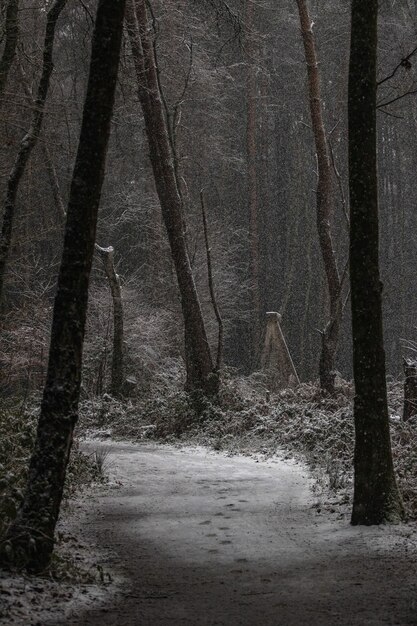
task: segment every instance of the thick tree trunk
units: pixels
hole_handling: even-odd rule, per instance
[[[114,251],[113,247],[103,248],[96,244],[96,249],[103,261],[106,275],[109,283],[113,305],[113,346],[112,359],[111,382],[111,394],[115,397],[122,397],[124,389],[124,351],[123,306],[120,279],[115,269],[114,262]]]
[[[2,98],[5,87],[7,83],[8,75],[14,59],[16,51],[19,35],[19,22],[18,18],[19,6],[19,0],[9,0],[6,11],[5,22],[5,43],[2,56],[0,60],[0,99]]]
[[[179,182],[176,173],[177,158],[164,108],[163,96],[160,85],[153,43],[149,33],[148,17],[145,0],[128,0],[126,17],[126,21],[135,67],[139,98],[143,112],[156,188],[159,198],[177,277],[181,300],[185,331],[185,343],[187,378],[186,385],[187,390],[200,390],[209,395],[215,395],[218,390],[218,376],[215,370],[208,342],[200,304],[187,249],[184,224],[183,205]]]
[[[309,14],[307,0],[297,0],[303,42],[307,67],[310,110],[311,119],[316,149],[318,175],[316,208],[317,214],[317,228],[321,252],[326,276],[329,299],[329,322],[321,333],[322,343],[319,367],[320,387],[329,393],[334,393],[335,367],[335,359],[341,322],[343,314],[342,293],[342,287],[331,232],[331,221],[333,213],[332,180],[332,168],[323,115],[319,69],[314,35],[312,28],[313,24]]]
[[[53,70],[53,49],[56,25],[60,14],[66,5],[67,0],[56,0],[48,11],[44,44],[42,72],[37,93],[31,125],[28,131],[21,141],[18,153],[12,170],[9,176],[7,184],[5,207],[0,238],[0,303],[3,295],[6,266],[12,239],[13,224],[15,215],[17,198],[20,182],[23,176],[32,151],[36,144],[42,127],[45,105],[51,77]]]
[[[403,510],[394,475],[391,448],[388,413],[382,315],[382,285],[379,272],[379,240],[376,142],[376,77],[378,0],[353,0],[348,105],[349,129],[349,179],[351,212],[350,263],[355,394],[354,411],[355,426],[354,493],[352,524],[379,524],[385,522],[399,522],[403,516]]]
[[[59,512],[67,465],[72,442],[73,431],[77,418],[81,373],[82,351],[87,307],[88,287],[94,248],[98,209],[103,179],[122,37],[125,0],[100,0],[93,37],[90,71],[79,144],[69,198],[63,253],[54,308],[47,378],[44,391],[35,447],[30,463],[29,476],[23,502],[16,519],[10,528],[1,552],[2,562],[11,565],[25,565],[34,572],[43,569],[49,561],[53,548],[55,527]]]

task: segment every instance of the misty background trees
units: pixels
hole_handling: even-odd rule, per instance
[[[248,373],[258,366],[266,310],[282,313],[282,326],[301,380],[317,378],[323,330],[329,322],[328,290],[316,226],[317,161],[308,98],[306,64],[296,3],[249,2],[250,11],[239,2],[229,4],[230,13],[222,10],[222,3],[198,2],[153,2],[153,34],[165,111],[175,141],[176,165],[186,222],[187,247],[210,343],[216,348],[217,324],[211,305],[205,265],[205,250],[199,195],[204,186],[211,245],[214,277],[225,328],[225,363]],[[39,388],[45,373],[51,310],[62,240],[63,218],[80,120],[94,5],[69,2],[60,20],[54,50],[54,69],[41,134],[20,185],[9,266],[5,280],[0,349],[3,393]],[[139,367],[148,371],[163,359],[175,359],[181,368],[183,356],[180,302],[148,153],[144,121],[139,107],[132,50],[125,37],[98,238],[99,245],[112,246],[126,302],[125,342],[128,373],[141,385]],[[416,255],[413,234],[417,226],[414,208],[415,109],[413,96],[382,106],[414,87],[413,57],[379,88],[378,145],[381,224],[381,271],[385,286],[384,313],[388,373],[395,376],[401,371],[402,339],[412,339],[415,325],[413,296]],[[333,211],[330,222],[340,275],[347,261],[347,142],[346,97],[349,44],[349,2],[311,2],[309,6],[319,64],[323,117],[331,162]],[[35,3],[21,1],[18,16],[19,41],[1,101],[1,183],[4,194],[25,128],[30,126],[40,75],[46,13]],[[100,387],[103,367],[109,377],[111,367],[109,294],[102,267],[97,262],[93,274],[84,384],[88,388]],[[399,7],[387,2],[381,7],[379,77],[385,78],[415,46],[413,6],[405,2]],[[352,377],[348,314],[344,314],[334,368],[345,378]],[[7,20],[3,20],[2,40],[6,42]],[[3,13],[12,8],[3,1]],[[164,336],[163,347],[156,336]]]
[[[413,5],[384,2],[379,10],[379,58],[376,66],[376,1],[354,25],[350,49],[351,9],[360,15],[358,3],[287,1],[277,7],[274,2],[163,1],[128,0],[118,65],[124,3],[60,1],[39,3],[3,1],[0,68],[0,175],[4,201],[0,259],[0,386],[5,397],[23,398],[44,388],[37,439],[26,494],[8,537],[24,552],[34,540],[42,563],[48,560],[80,398],[110,395],[128,398],[158,397],[165,390],[183,387],[198,400],[198,414],[205,413],[201,397],[217,402],[222,373],[228,369],[247,375],[261,369],[266,317],[276,325],[273,333],[285,347],[289,386],[318,379],[323,397],[331,397],[344,379],[355,377],[356,468],[358,477],[376,474],[368,494],[360,482],[355,482],[354,523],[378,523],[385,518],[383,493],[396,495],[390,454],[382,321],[384,316],[387,373],[396,378],[402,369],[403,342],[414,338],[415,218],[415,102],[414,56],[417,52]],[[362,68],[360,46],[370,31],[368,63]],[[366,419],[371,417],[379,450],[370,447]],[[392,487],[376,494],[382,466]],[[348,309],[348,253],[350,247],[352,321]],[[377,511],[364,514],[358,494]],[[378,217],[380,225],[381,273],[378,267]],[[351,321],[354,341],[354,373],[351,364]],[[380,273],[385,289],[381,313]],[[49,518],[40,519],[39,501]],[[403,515],[399,498],[395,518]],[[21,529],[33,528],[29,540]],[[107,43],[115,46],[110,59]]]

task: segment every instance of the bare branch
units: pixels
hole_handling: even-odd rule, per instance
[[[382,109],[380,108],[388,106],[408,96],[417,94],[417,89],[415,89],[406,92],[390,100],[377,104],[377,109]]]
[[[66,218],[66,208],[61,189],[55,166],[48,147],[45,140],[41,142],[42,151],[44,155],[52,192],[61,222],[64,222]],[[32,92],[29,86],[22,66],[20,64],[18,68],[23,88],[30,103],[35,107],[35,102],[33,98]]]
[[[382,79],[377,82],[378,87],[394,77],[400,68],[405,68],[403,69],[409,70],[411,67],[410,59],[417,53],[417,45],[407,56],[403,57],[391,73]]]

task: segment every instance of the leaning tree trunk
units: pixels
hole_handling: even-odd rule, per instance
[[[149,147],[149,151],[156,187],[167,232],[180,292],[185,332],[185,343],[187,378],[186,387],[190,391],[199,390],[208,395],[216,395],[218,390],[219,379],[213,363],[200,304],[187,249],[184,224],[183,205],[179,181],[177,175],[177,158],[172,130],[169,125],[164,106],[164,96],[161,89],[153,42],[149,33],[148,15],[145,0],[128,0],[126,18],[126,23],[131,45],[138,86],[138,93],[143,112]]]
[[[308,9],[307,0],[297,0],[303,42],[307,67],[310,111],[316,150],[318,175],[316,208],[318,237],[326,276],[329,299],[329,320],[321,334],[321,351],[319,365],[319,373],[321,389],[333,394],[335,390],[335,359],[343,311],[342,290],[343,286],[339,274],[335,251],[333,245],[331,229],[331,221],[333,214],[332,181],[332,168],[323,115],[320,79],[313,26]]]
[[[2,55],[0,61],[0,99],[2,98],[7,81],[9,72],[11,68],[15,56],[19,35],[19,22],[18,18],[19,4],[19,0],[9,0],[6,10],[5,21],[5,43]]]
[[[67,0],[56,0],[48,11],[44,44],[42,72],[38,88],[31,125],[28,131],[21,141],[19,149],[14,165],[7,182],[6,198],[0,242],[0,303],[3,295],[6,266],[11,244],[13,227],[17,198],[20,182],[23,176],[32,151],[36,144],[42,127],[45,105],[51,77],[53,70],[53,49],[56,26],[59,16],[66,4]]]
[[[103,248],[96,244],[95,248],[102,259],[106,275],[108,280],[112,298],[113,306],[113,344],[112,359],[111,382],[110,390],[112,395],[117,398],[123,396],[124,386],[124,352],[123,305],[120,278],[115,269],[114,262],[114,251],[113,247]]]
[[[379,270],[379,238],[376,139],[376,80],[378,0],[353,0],[348,104],[349,134],[349,181],[351,213],[350,260],[353,346],[355,390],[354,415],[355,424],[354,493],[352,524],[367,525],[401,521],[403,510],[394,475],[391,448],[388,413],[382,315],[382,287]]]
[[[48,369],[34,451],[30,463],[29,476],[22,505],[2,545],[1,561],[9,565],[23,564],[36,572],[47,566],[53,549],[55,528],[59,512],[67,465],[72,443],[73,430],[77,420],[81,374],[82,352],[87,306],[89,278],[94,250],[97,217],[104,172],[119,61],[124,16],[125,0],[100,0],[93,37],[90,71],[79,143],[70,192],[63,253],[54,308]]]

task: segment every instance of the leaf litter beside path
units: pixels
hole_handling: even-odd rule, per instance
[[[110,591],[116,585],[102,563],[108,559],[96,546],[89,545],[72,532],[72,525],[78,528],[77,512],[72,511],[69,517],[67,510],[60,525],[57,548],[50,567],[42,574],[34,576],[21,572],[7,572],[0,569],[0,624],[6,626],[14,624],[28,626],[53,626],[74,610],[87,609],[91,606],[95,606],[106,601]],[[77,506],[86,507],[85,503]]]

